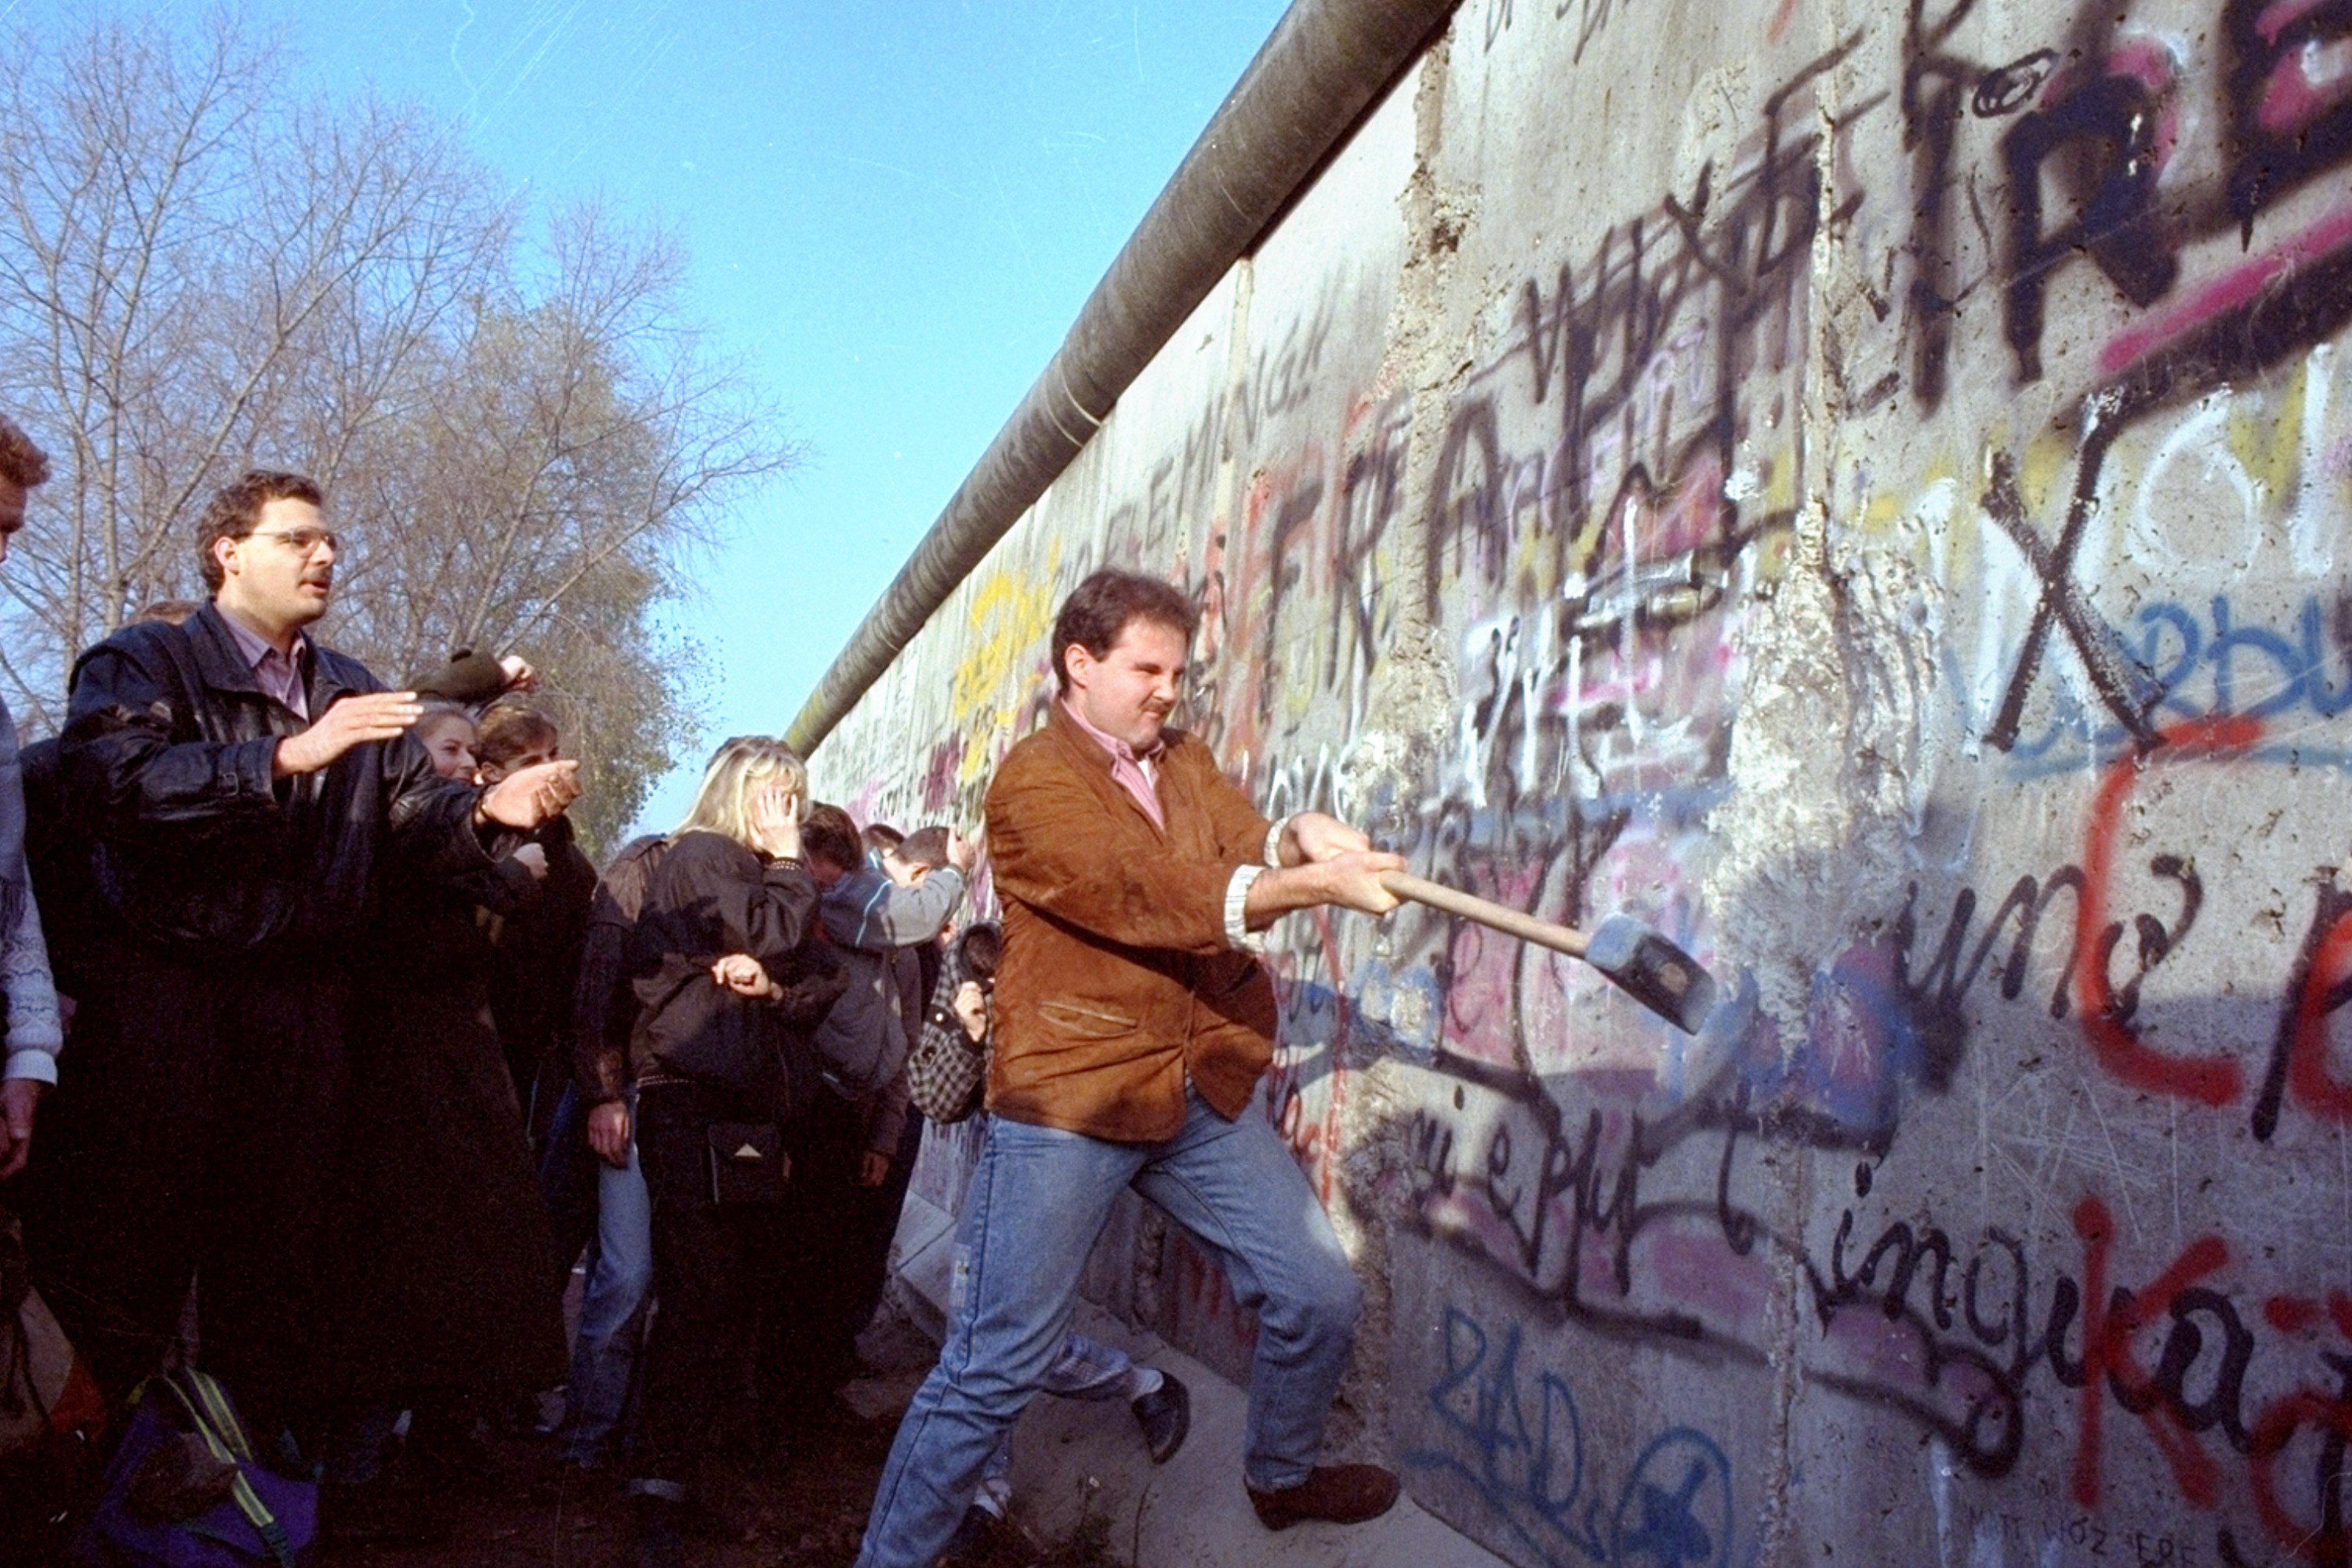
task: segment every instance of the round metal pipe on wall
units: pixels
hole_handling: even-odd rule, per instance
[[[1244,256],[1337,143],[1455,9],[1460,0],[1297,0],[1276,26],[1085,304],[1065,342],[803,706],[784,739],[805,756],[845,715],[954,589],[1073,460],[1133,381],[1236,260]]]

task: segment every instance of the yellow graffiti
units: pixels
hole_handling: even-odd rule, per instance
[[[1763,460],[1760,465],[1766,473],[1763,497],[1766,516],[1781,516],[1793,512],[1797,506],[1796,463],[1792,447],[1780,454]]]
[[[2269,498],[2294,494],[2310,371],[2307,360],[2290,377],[2270,410],[2264,411],[2253,397],[2236,398],[2227,429],[2229,448],[2241,466]]]
[[[2072,479],[2076,453],[2076,443],[2064,435],[2044,427],[2028,441],[2020,476],[2022,498],[2028,515],[2046,515],[2054,491]]]
[[[999,567],[974,580],[966,614],[969,633],[950,686],[953,721],[963,740],[958,783],[969,784],[1002,751],[1030,693],[1033,673],[1042,665],[1054,613],[1061,551],[1060,542],[1053,541],[1045,571],[1030,573]]]
[[[1529,585],[1533,597],[1539,599],[1549,596],[1557,585],[1549,580],[1553,574],[1552,563],[1558,553],[1545,536],[1538,514],[1538,526],[1522,530],[1515,541],[1515,557],[1510,569],[1512,577]]]

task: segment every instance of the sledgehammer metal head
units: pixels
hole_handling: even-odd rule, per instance
[[[1650,926],[1623,914],[1609,915],[1590,933],[1537,918],[1410,873],[1388,872],[1381,879],[1389,892],[1586,961],[1637,1001],[1684,1032],[1697,1035],[1717,1005],[1717,983],[1696,961]]]
[[[1716,981],[1696,960],[1648,925],[1621,913],[1605,917],[1590,934],[1585,959],[1633,998],[1687,1034],[1696,1035],[1715,1008],[1717,994]]]

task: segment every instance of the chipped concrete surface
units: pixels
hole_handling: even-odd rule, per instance
[[[2350,16],[2340,4],[2029,5],[2019,0],[1474,0],[1120,404],[1098,437],[813,759],[820,788],[865,817],[974,822],[993,760],[1044,710],[1052,605],[1097,563],[1142,564],[1199,591],[1206,610],[1187,716],[1267,811],[1320,806],[1361,821],[1423,873],[1557,921],[1632,912],[1703,960],[1747,1005],[1696,1041],[1668,1029],[1586,967],[1426,911],[1286,921],[1269,955],[1285,999],[1285,1046],[1263,1102],[1349,1239],[1373,1300],[1335,1438],[1398,1464],[1419,1507],[1515,1564],[2343,1563],[2352,1405],[2351,912],[2340,800],[2352,759],[2352,584],[2337,563],[2352,506]],[[1250,1331],[1206,1255],[1137,1205],[1087,1268],[1093,1298],[1227,1377],[1245,1367]],[[928,1144],[918,1188],[951,1212],[975,1143],[948,1129]]]

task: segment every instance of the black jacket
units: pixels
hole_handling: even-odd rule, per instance
[[[574,1083],[591,1104],[620,1100],[630,1081],[629,1044],[638,1010],[629,971],[628,946],[652,874],[667,845],[663,836],[648,835],[631,841],[618,851],[599,880],[592,898],[575,987],[572,1019],[572,1061]]]
[[[709,971],[725,954],[749,953],[787,991],[808,973],[817,896],[814,881],[798,861],[767,859],[716,832],[693,831],[677,837],[653,867],[626,950],[637,1009],[630,1054],[636,1078],[679,1076],[735,1091],[747,1102],[782,1109],[806,1091],[808,1072],[797,1058],[807,1047],[806,1035],[775,1003],[742,997],[715,984]]]
[[[94,927],[96,899],[90,874],[91,848],[89,834],[69,809],[61,772],[58,741],[53,737],[23,747],[19,753],[26,809],[25,858],[38,907],[56,989],[60,995],[79,999],[88,994],[87,964],[97,942]]]
[[[511,912],[488,907],[498,918],[487,923],[490,935],[488,990],[505,1059],[525,1108],[531,1110],[534,1131],[544,1131],[544,1113],[534,1102],[534,1088],[542,1068],[568,1072],[568,1028],[598,874],[577,846],[570,818],[558,816],[530,834],[513,837],[514,845],[535,843],[546,853],[547,873]]]
[[[429,880],[464,884],[490,874],[490,860],[469,821],[478,792],[435,774],[424,749],[411,739],[356,746],[319,773],[272,780],[276,742],[306,728],[304,720],[262,692],[217,608],[208,605],[180,627],[157,622],[127,626],[83,654],[75,668],[60,761],[78,816],[97,836],[92,871],[99,903],[139,939],[201,956],[352,951],[371,923],[388,853]],[[383,689],[360,663],[313,644],[306,682],[310,712],[320,716],[339,696]]]
[[[393,872],[387,876],[378,934],[355,975],[349,1121],[341,1138],[316,1368],[320,1397],[404,1405],[428,1390],[489,1400],[551,1385],[566,1366],[558,1268],[519,1103],[492,1021],[499,973],[485,912],[510,920],[536,901],[546,887],[508,858],[498,883],[464,890]]]

